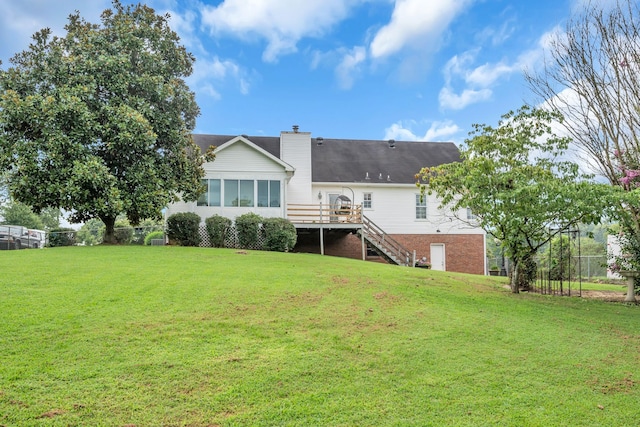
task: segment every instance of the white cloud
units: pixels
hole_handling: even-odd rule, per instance
[[[195,64],[193,74],[187,79],[187,83],[194,89],[199,92],[201,91],[215,99],[221,99],[219,91],[215,89],[215,84],[222,85],[229,81],[235,82],[238,86],[238,90],[244,95],[248,94],[251,86],[249,73],[236,63],[229,60],[222,60],[215,56],[212,60],[206,60],[198,59]]]
[[[439,121],[433,121],[423,136],[418,135],[411,130],[412,125],[413,126],[417,124],[413,121],[409,121],[408,123],[398,122],[393,124],[385,130],[385,135],[384,139],[392,139],[408,141],[435,141],[450,140],[455,135],[461,132],[460,126],[449,120],[443,122]]]
[[[206,51],[201,41],[195,33],[197,26],[198,15],[192,10],[188,10],[181,14],[175,11],[169,10],[165,12],[156,11],[161,14],[168,13],[170,14],[169,24],[170,28],[177,33],[180,38],[180,42],[191,51],[204,52]]]
[[[449,137],[455,135],[461,131],[460,127],[451,121],[439,122],[437,121],[432,123],[432,125],[427,131],[424,137],[424,140],[429,141],[434,141],[440,139],[444,137]]]
[[[441,0],[427,3],[423,0],[396,0],[395,7],[390,22],[379,30],[370,45],[370,50],[372,58],[383,58],[394,54],[404,49],[408,46],[423,48],[434,41],[439,42],[442,34],[457,15],[469,4],[472,0]]]
[[[355,77],[359,72],[361,64],[366,60],[366,49],[361,46],[357,46],[348,52],[345,53],[341,62],[336,69],[336,73],[340,87],[343,89],[350,89],[353,85]]]
[[[488,41],[493,47],[498,46],[502,44],[512,36],[515,30],[512,20],[508,19],[504,21],[501,27],[497,29],[494,27],[487,27],[480,32],[478,34],[476,38],[481,42]]]
[[[394,123],[389,127],[385,129],[385,134],[384,139],[386,140],[393,139],[407,141],[417,141],[421,139],[416,135],[409,129],[405,128],[401,123]]]
[[[490,99],[492,95],[492,91],[488,89],[475,90],[471,89],[465,89],[459,94],[454,93],[449,87],[443,87],[439,94],[439,102],[441,107],[445,109],[460,110],[472,104],[484,101]]]
[[[541,64],[545,49],[558,34],[557,28],[542,35],[536,46],[519,54],[513,62],[503,60],[492,63],[487,62],[483,64],[473,66],[482,52],[479,48],[473,49],[452,57],[443,68],[443,72],[445,83],[439,94],[440,107],[444,109],[460,110],[472,104],[485,101],[491,98],[494,86],[498,85],[504,79],[514,74],[521,73],[525,70],[534,68]],[[453,88],[460,87],[457,91]]]
[[[466,82],[477,87],[488,87],[495,83],[499,79],[503,76],[513,73],[516,70],[521,70],[517,65],[509,65],[503,62],[493,64],[484,64],[468,72],[465,77]]]
[[[222,35],[227,34],[244,39],[258,38],[267,40],[267,46],[263,54],[263,60],[270,62],[276,61],[279,56],[297,51],[297,42],[304,37],[320,37],[334,25],[346,17],[351,4],[357,3],[355,0],[226,0],[217,6],[205,5],[201,11],[203,24],[213,35]]]

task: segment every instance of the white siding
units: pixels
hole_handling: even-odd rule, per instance
[[[419,189],[413,185],[400,185],[396,186],[382,185],[368,185],[354,184],[345,187],[328,184],[316,184],[312,193],[322,192],[324,202],[328,201],[328,193],[343,194],[353,199],[354,204],[361,206],[364,192],[372,194],[372,208],[363,210],[364,215],[389,234],[484,234],[483,230],[469,225],[458,219],[450,212],[444,212],[438,208],[439,203],[434,195],[424,195],[427,199],[427,219],[416,219],[416,194],[419,194]],[[457,216],[466,220],[466,209]]]
[[[289,204],[306,204],[317,203],[317,199],[312,191],[311,134],[307,132],[281,132],[281,159],[295,168],[295,173],[289,182],[287,195]]]
[[[229,218],[233,220],[238,216],[246,213],[253,212],[264,217],[285,217],[285,208],[287,201],[287,174],[281,165],[241,141],[238,141],[217,153],[215,161],[204,163],[205,179],[268,180],[280,180],[281,207],[221,207],[197,206],[196,202],[187,203],[182,201],[168,206],[167,215],[179,212],[194,212],[198,214],[203,222],[207,218],[216,214]],[[254,184],[254,195],[257,189]]]
[[[213,162],[208,162],[203,165],[206,173],[215,172],[228,172],[241,173],[243,172],[252,174],[268,172],[283,173],[282,166],[240,141],[219,152]]]

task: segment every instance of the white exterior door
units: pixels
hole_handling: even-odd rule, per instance
[[[446,271],[445,260],[445,244],[431,244],[430,249],[430,253],[431,267],[433,270]]]

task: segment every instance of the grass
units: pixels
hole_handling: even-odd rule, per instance
[[[311,255],[174,247],[79,247],[0,252],[0,425],[13,426],[264,426],[398,426],[561,425],[584,426],[638,425],[640,346],[640,312],[637,306],[573,298],[509,293],[502,278],[464,275]]]

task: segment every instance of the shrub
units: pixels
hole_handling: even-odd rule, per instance
[[[177,213],[170,216],[167,220],[167,234],[169,239],[177,243],[182,246],[199,246],[201,239],[199,233],[200,216],[194,213]]]
[[[50,231],[49,236],[49,246],[53,247],[72,246],[76,244],[76,230],[69,228],[55,228]]]
[[[162,231],[152,231],[145,236],[144,241],[144,245],[151,245],[151,240],[156,239],[164,239],[164,232]]]
[[[232,222],[230,219],[216,214],[210,217],[205,220],[206,228],[212,247],[224,247],[225,243],[225,239],[230,228],[231,228]]]
[[[260,229],[260,225],[262,221],[262,217],[254,213],[247,213],[237,217],[235,222],[238,236],[239,246],[245,249],[261,249],[259,243]]]
[[[263,221],[263,231],[265,238],[265,243],[264,245],[266,250],[284,252],[292,250],[296,243],[297,239],[297,233],[294,225],[288,220],[284,218],[268,218]]]
[[[163,225],[158,220],[150,219],[145,219],[136,227],[134,228],[134,232],[133,237],[131,243],[133,244],[144,245],[146,236],[150,233],[163,230]]]

